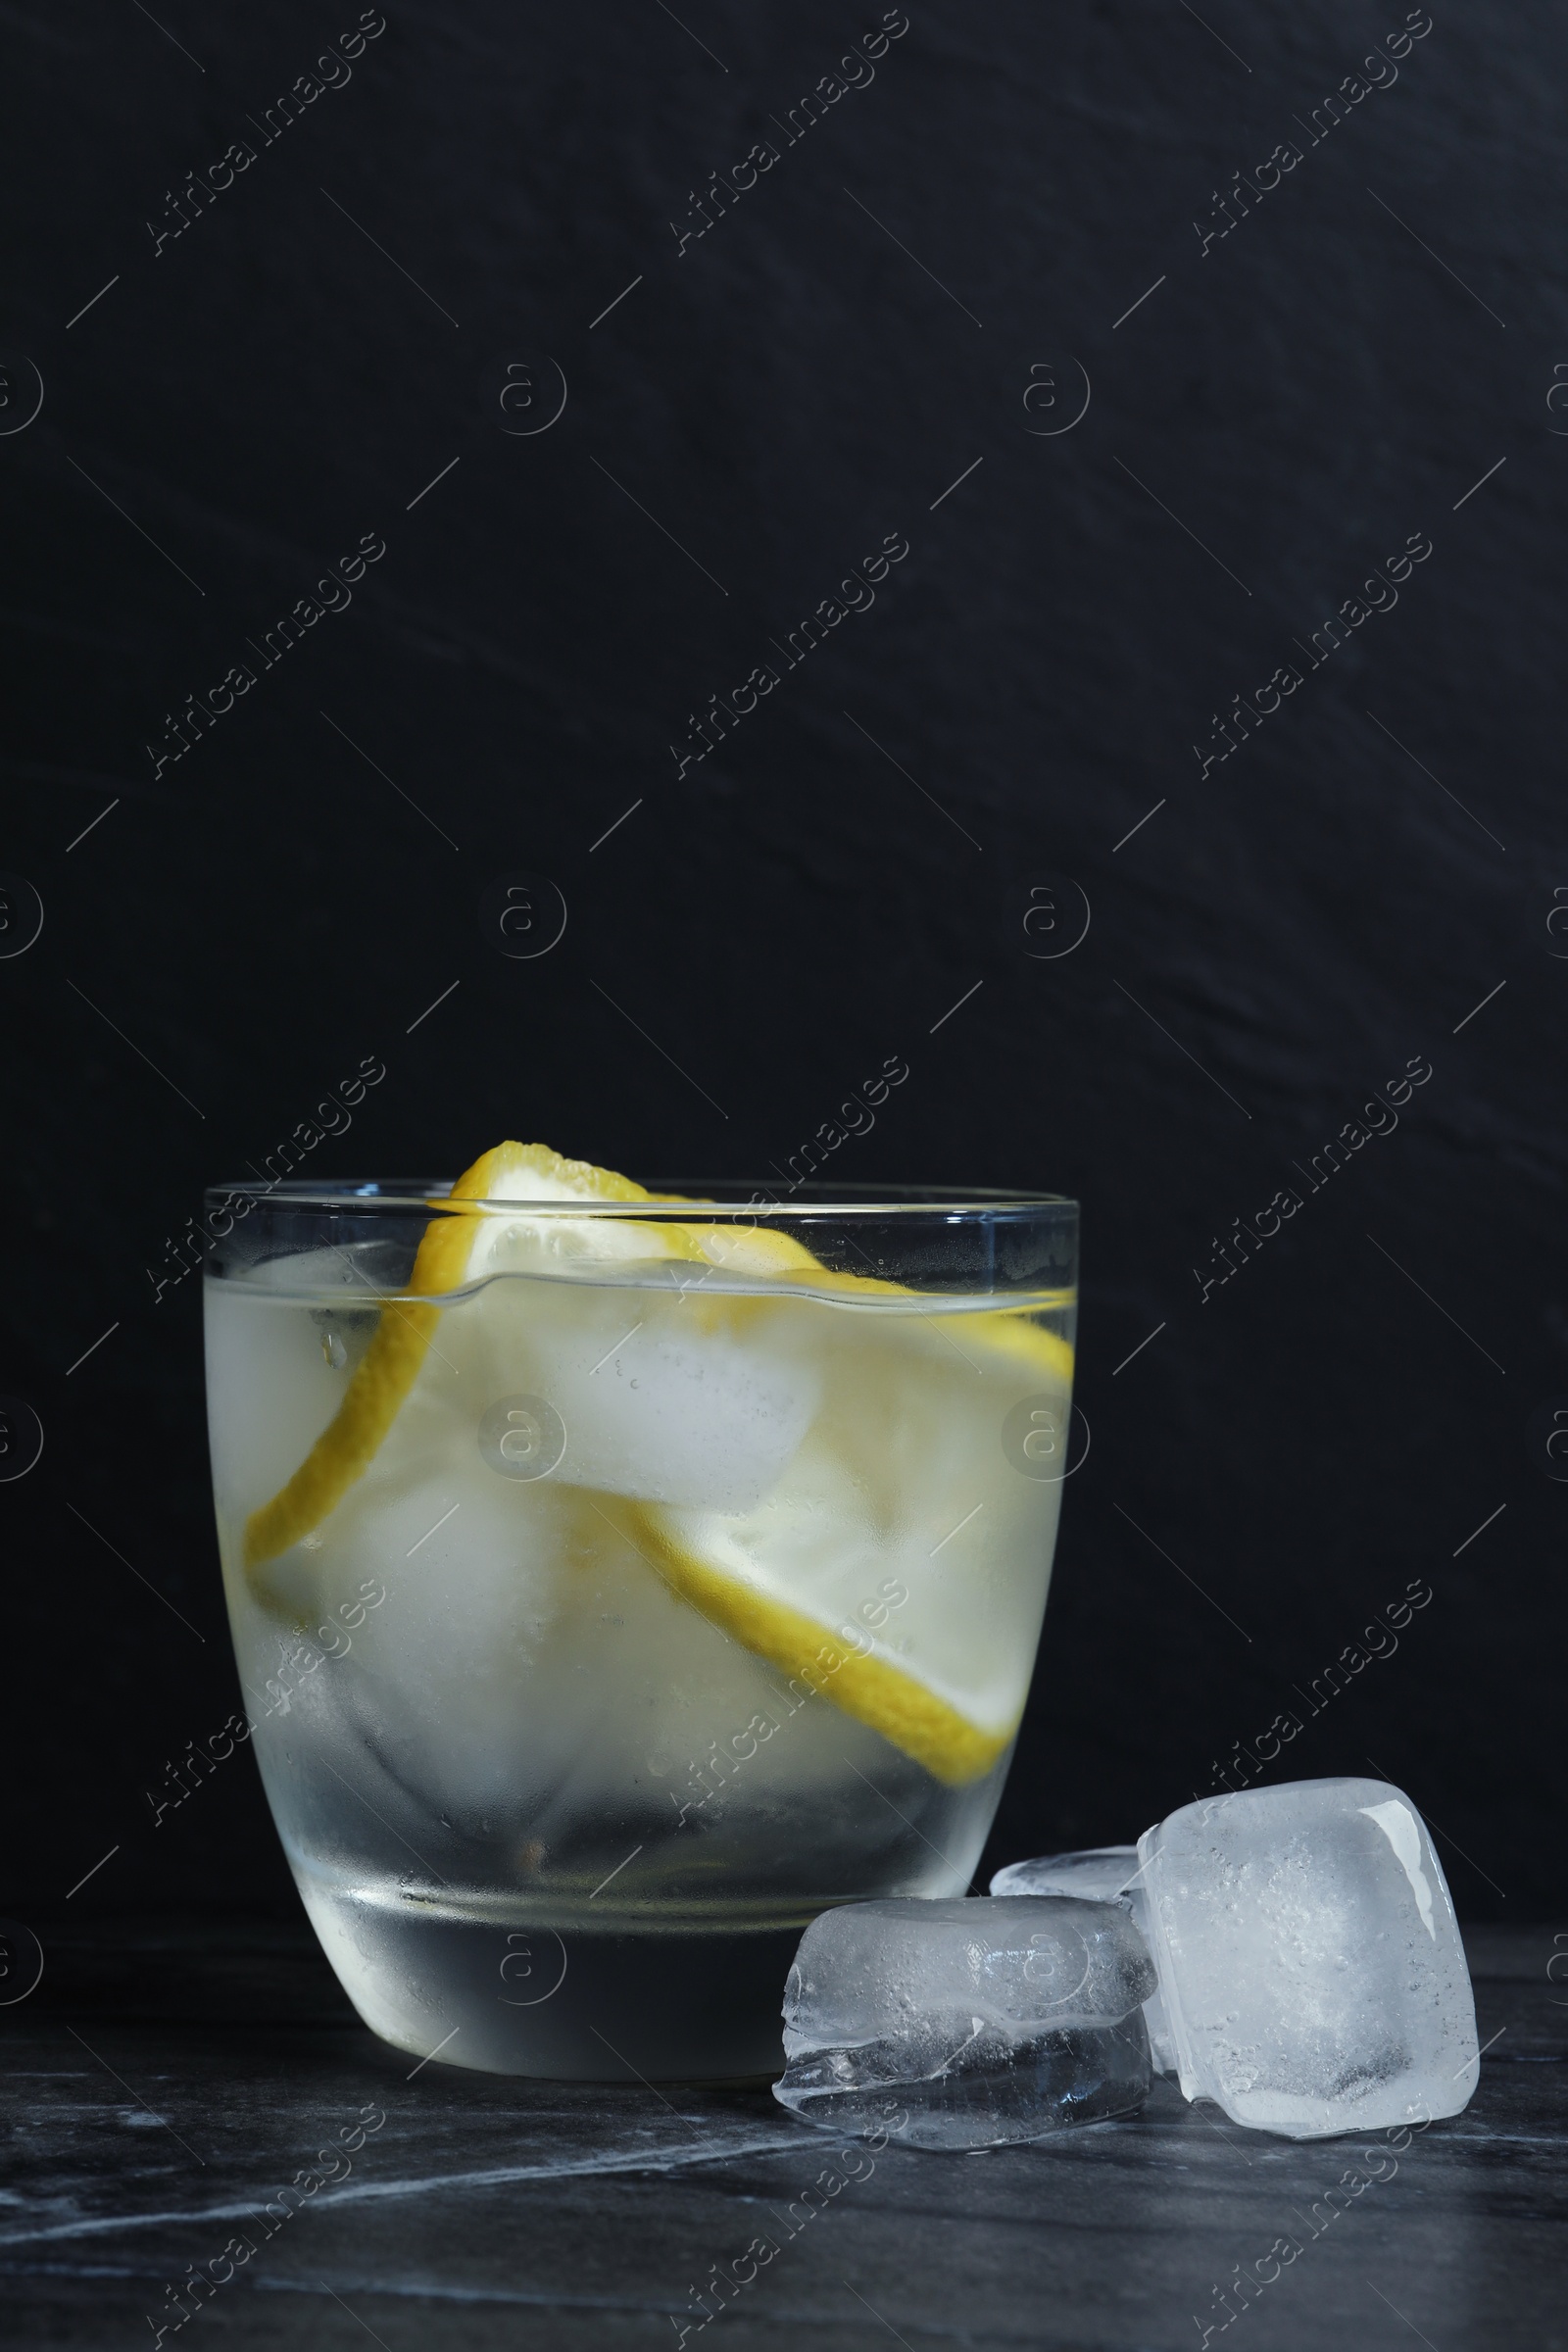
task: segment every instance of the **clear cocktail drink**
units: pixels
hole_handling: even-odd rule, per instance
[[[1076,1214],[1069,1203],[919,1200],[765,1212],[693,1201],[507,1197],[549,1176],[532,1163],[487,1174],[509,1194],[455,1210],[427,1193],[272,1194],[216,1243],[206,1286],[210,1411],[218,1521],[239,1670],[271,1809],[311,1919],[363,2018],[400,2048],[493,2071],[582,2077],[735,2076],[777,2068],[782,1982],[804,1924],[829,1903],[880,1894],[963,1892],[994,1814],[1032,1671],[1067,1458]]]

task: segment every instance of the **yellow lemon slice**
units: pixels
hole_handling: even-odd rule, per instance
[[[1021,1401],[1043,1399],[1065,1426],[1073,1357],[1067,1343],[1017,1311],[911,1312],[907,1293],[887,1284],[882,1314],[841,1314],[808,1299],[776,1306],[767,1344],[782,1361],[809,1355],[821,1372],[821,1400],[808,1432],[769,1492],[752,1508],[721,1513],[639,1499],[628,1501],[620,1524],[673,1592],[737,1642],[880,1735],[950,1787],[982,1779],[1011,1743],[1026,1698],[1044,1598],[1040,1568],[1053,1544],[1062,1485],[1022,1475],[1003,1444],[1005,1423]],[[844,1292],[818,1275],[811,1289],[842,1299]]]
[[[749,1561],[721,1522],[691,1526],[691,1517],[653,1505],[625,1505],[623,1523],[628,1535],[674,1592],[745,1648],[878,1733],[948,1786],[964,1786],[986,1775],[1017,1730],[1015,1717],[997,1728],[979,1725],[915,1676],[875,1649],[867,1632],[853,1622],[838,1630],[760,1589],[747,1576]]]
[[[370,1464],[419,1373],[441,1317],[440,1306],[421,1303],[417,1294],[446,1295],[515,1257],[560,1254],[564,1246],[600,1255],[702,1257],[701,1250],[681,1226],[639,1220],[585,1220],[585,1229],[563,1237],[560,1220],[500,1218],[480,1209],[466,1215],[436,1202],[444,1212],[431,1221],[420,1243],[405,1298],[386,1301],[377,1328],[349,1385],[338,1412],[285,1486],[245,1523],[244,1557],[247,1574],[295,1544],[321,1523]],[[654,1197],[630,1180],[581,1161],[567,1160],[545,1146],[505,1142],[482,1155],[456,1181],[449,1202],[564,1201],[647,1202]]]

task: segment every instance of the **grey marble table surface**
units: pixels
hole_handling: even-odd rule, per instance
[[[7,2133],[0,2196],[0,2332],[11,2345],[114,2347],[213,2341],[246,2346],[535,2347],[816,2346],[1197,2347],[1206,2339],[1260,2351],[1568,2347],[1568,1986],[1551,1927],[1470,1933],[1484,2058],[1473,2105],[1396,2149],[1386,2133],[1299,2144],[1243,2132],[1160,2082],[1144,2117],[979,2157],[867,2149],[796,2124],[760,2086],[627,2088],[525,2082],[411,2061],[362,2029],[303,1928],[75,1924],[39,1932],[48,1960],[37,1991],[0,2011]]]

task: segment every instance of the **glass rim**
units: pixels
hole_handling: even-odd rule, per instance
[[[1014,1188],[799,1183],[780,1197],[774,1188],[747,1179],[665,1178],[652,1180],[650,1190],[665,1184],[676,1197],[644,1201],[527,1200],[523,1199],[463,1200],[460,1212],[537,1217],[645,1219],[669,1222],[691,1213],[711,1222],[715,1217],[835,1216],[863,1219],[935,1213],[951,1216],[1037,1215],[1048,1210],[1078,1211],[1080,1204],[1072,1196]],[[449,1200],[454,1178],[343,1179],[331,1182],[285,1179],[270,1182],[252,1179],[204,1188],[204,1204],[215,1209],[240,1199],[301,1210],[396,1211],[425,1215]]]

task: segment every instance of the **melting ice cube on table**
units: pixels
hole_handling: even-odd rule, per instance
[[[1153,1943],[1137,1846],[1119,1845],[1044,1857],[1004,1867],[991,1879],[991,1896],[1055,1895],[1106,1901],[1119,1900],[1128,1908],[1147,1944]],[[1174,2075],[1177,2063],[1162,1994],[1157,1984],[1143,2007],[1153,2070]]]
[[[1452,1899],[1425,1825],[1408,1798],[1383,1781],[1327,1778],[1256,1788],[1183,1807],[1140,1839],[1141,1881],[1184,2094],[1214,2099],[1236,2122],[1300,2138],[1415,2123],[1460,2112],[1480,2076],[1473,1998]]]
[[[803,2119],[838,2132],[881,2136],[919,2148],[965,2149],[1039,2139],[1067,2126],[1130,2114],[1144,2104],[1152,2079],[1142,2005],[1155,1986],[1154,1968],[1126,1909],[1117,1904],[1046,1897],[946,1899],[895,1898],[843,1906],[823,1913],[807,1930],[788,1980],[784,2003],[786,2070],[773,2095]]]
[[[1160,1986],[1144,2010],[1156,2068],[1176,2073],[1187,2098],[1211,2098],[1238,2124],[1301,2138],[1422,2122],[1456,2113],[1468,2103],[1480,2074],[1473,2001],[1463,1947],[1446,1881],[1424,1823],[1407,1798],[1384,1782],[1338,1778],[1261,1788],[1190,1804],[1145,1835],[1138,1847],[1050,1857],[1011,1866],[992,1879],[993,1895],[1079,1892],[1116,1897],[1130,1909],[1153,1955]]]
[[[1118,1845],[1109,1847],[1065,1853],[1013,1864],[996,1873],[990,1884],[991,1896],[1058,1895],[1094,1900],[1115,1900],[1140,1867],[1136,1845]]]

